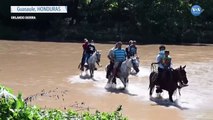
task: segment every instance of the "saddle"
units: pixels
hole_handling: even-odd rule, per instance
[[[120,70],[120,69],[122,62],[120,63],[119,64],[116,70],[115,76],[118,77],[120,76],[118,76],[121,71]]]

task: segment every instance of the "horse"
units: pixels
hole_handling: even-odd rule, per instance
[[[120,79],[124,86],[124,88],[125,90],[127,86],[129,81],[129,78],[128,78],[130,74],[131,70],[133,66],[138,69],[139,69],[138,67],[139,65],[135,63],[139,63],[139,59],[136,57],[132,57],[128,59],[127,59],[123,62],[122,63],[120,67],[116,76],[116,77]],[[116,84],[116,80],[112,74],[112,71],[110,75],[109,75],[107,84],[111,84],[112,85],[113,83]]]
[[[173,100],[172,96],[174,92],[178,87],[179,91],[182,87],[183,86],[189,86],[187,85],[188,81],[186,74],[185,67],[187,66],[182,67],[181,65],[180,67],[173,70],[169,71],[169,75],[166,76],[166,74],[162,73],[163,74],[161,78],[160,79],[160,88],[164,90],[168,91],[169,97],[169,99],[172,103],[173,101]],[[154,71],[152,71],[149,77],[150,82],[149,85],[150,92],[149,90],[149,95],[152,96],[153,91],[156,84],[156,80],[157,80],[158,73]],[[180,91],[179,92],[180,94]]]
[[[90,77],[93,78],[94,74],[95,67],[95,63],[97,63],[100,67],[99,62],[100,64],[101,53],[98,51],[95,52],[89,57],[87,61],[89,61],[87,63],[89,64],[85,65],[84,64],[84,69],[81,71],[85,71],[89,70],[90,72]],[[80,67],[80,63],[78,67],[79,69]]]

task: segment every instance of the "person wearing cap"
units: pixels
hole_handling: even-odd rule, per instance
[[[158,61],[151,64],[153,65],[154,64],[158,64],[158,74],[156,84],[157,88],[156,92],[158,93],[162,92],[162,89],[160,89],[160,83],[162,75],[164,71],[164,67],[163,60],[165,56],[165,51],[166,47],[163,45],[162,44],[159,48],[159,52],[156,58],[156,61]]]
[[[86,50],[88,46],[89,43],[88,42],[87,38],[84,38],[84,42],[82,46],[83,50],[81,61],[80,66],[81,64],[80,69],[81,70],[83,71],[83,68],[86,55]]]
[[[126,60],[126,56],[127,56],[126,52],[122,47],[122,43],[120,40],[117,44],[117,48],[113,51],[114,64],[113,69],[113,75],[115,79],[117,72],[120,67],[122,63],[122,62]]]
[[[110,63],[107,70],[106,76],[107,80],[109,76],[113,69],[114,63],[114,57],[113,53],[116,48],[117,50],[118,44],[116,43],[114,47],[110,49],[107,56],[110,61]]]

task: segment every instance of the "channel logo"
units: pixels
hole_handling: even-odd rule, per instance
[[[191,12],[193,16],[199,16],[204,10],[198,5],[193,5],[191,9]]]

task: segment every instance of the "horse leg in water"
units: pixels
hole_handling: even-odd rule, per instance
[[[94,70],[95,69],[90,69],[90,77],[93,78]]]
[[[169,91],[168,90],[169,95],[169,99],[172,103],[173,101],[173,100],[172,96],[174,92],[173,90]]]
[[[126,86],[127,88],[128,86],[129,80],[128,76],[125,80]]]
[[[125,89],[126,87],[126,78],[121,77],[120,79],[124,86]]]
[[[106,78],[108,79],[110,75],[110,65],[111,64],[107,65],[106,70]]]
[[[149,95],[152,96],[153,90],[154,92],[154,88],[155,86],[153,82],[152,84],[150,80],[149,90],[150,89]]]
[[[116,81],[116,77],[113,77],[112,80],[112,84],[115,83],[113,84],[117,84]]]
[[[92,65],[89,67],[90,73],[90,77],[92,78],[94,74],[94,71],[95,67],[96,66]]]

